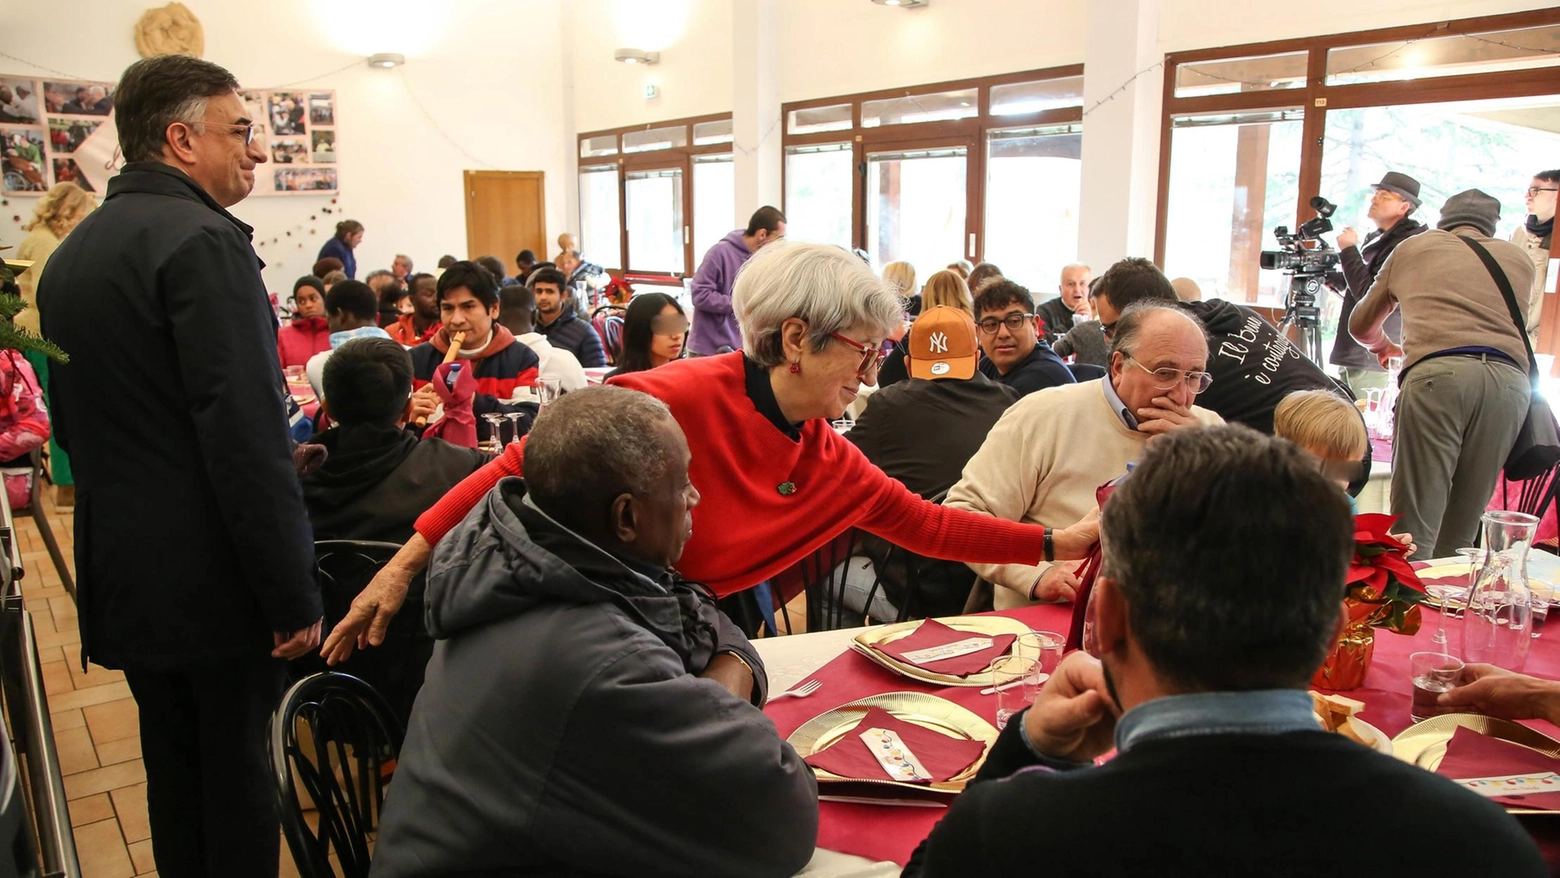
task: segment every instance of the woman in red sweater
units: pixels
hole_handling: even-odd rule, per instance
[[[330,350],[328,326],[323,299],[324,287],[321,281],[311,276],[306,276],[296,281],[293,295],[294,313],[290,324],[279,329],[277,345],[280,362],[284,369],[290,366],[304,367],[314,354]]]
[[[831,427],[866,382],[874,382],[890,332],[902,322],[902,307],[895,293],[850,252],[831,246],[783,242],[767,246],[749,260],[738,277],[731,301],[742,331],[744,352],[676,361],[656,369],[617,376],[611,383],[647,393],[665,402],[688,437],[692,453],[690,477],[704,498],[693,514],[694,528],[678,568],[685,577],[706,583],[721,597],[749,588],[786,568],[856,526],[921,555],[968,562],[1021,563],[1084,557],[1097,538],[1097,521],[1088,520],[1058,532],[927,503],[878,469]],[[426,565],[433,547],[502,477],[522,475],[522,443],[470,476],[417,521],[417,533],[361,593],[321,649],[332,664],[347,657],[355,646],[378,645],[413,576]]]

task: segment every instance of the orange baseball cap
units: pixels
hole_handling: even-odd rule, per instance
[[[972,317],[961,309],[948,306],[937,306],[923,312],[915,321],[909,333],[907,350],[910,376],[930,380],[943,379],[970,379],[975,372],[979,353],[976,336],[976,327]]]

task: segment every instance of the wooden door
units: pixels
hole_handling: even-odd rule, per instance
[[[552,254],[545,225],[544,171],[471,171],[464,171],[464,191],[468,244],[468,259],[493,254],[512,272],[516,254],[523,249],[532,249],[540,260],[550,259]]]

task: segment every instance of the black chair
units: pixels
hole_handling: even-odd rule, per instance
[[[868,593],[864,606],[871,608],[880,588],[887,596],[889,583],[899,587],[898,610],[895,621],[960,614],[967,604],[970,590],[978,579],[964,564],[920,555],[903,547],[875,537],[865,537],[862,541],[862,552],[872,560],[875,573],[874,581]],[[926,499],[941,505],[948,495],[946,490]],[[957,594],[948,594],[947,585],[955,580],[970,584],[957,586]]]
[[[856,554],[862,533],[854,528],[845,534],[832,540],[801,560],[800,566],[804,587],[807,629],[811,631],[835,630],[844,627],[843,593],[846,579],[841,565]]]
[[[1556,478],[1559,467],[1552,468],[1531,479],[1517,483],[1520,487],[1514,511],[1525,513],[1543,519],[1550,509],[1555,505],[1557,496],[1560,492],[1560,478]],[[1507,496],[1509,483],[1503,473],[1497,483],[1498,496],[1503,498]],[[1536,543],[1537,547],[1552,553],[1560,553],[1560,549],[1549,540]]]
[[[336,878],[333,855],[344,878],[368,878],[373,837],[377,830],[386,787],[396,763],[404,731],[386,703],[370,685],[349,675],[328,672],[310,676],[289,687],[272,718],[267,744],[277,804],[285,839],[302,878]],[[307,821],[295,777],[317,812],[317,830]]]
[[[356,651],[335,669],[366,681],[383,697],[403,726],[407,721],[435,643],[426,631],[423,618],[424,575],[420,574],[413,581],[399,613],[392,619],[384,642],[377,648]],[[316,574],[321,590],[324,608],[324,630],[329,631],[344,617],[352,601],[402,546],[391,542],[346,540],[323,540],[315,542]],[[313,651],[289,663],[289,675],[294,681],[327,670],[326,662]]]
[[[31,470],[31,482],[29,502],[26,508],[14,511],[13,515],[27,515],[33,519],[64,587],[74,602],[77,595],[72,575],[54,535],[46,513],[41,502],[43,481],[41,451],[35,448],[29,455]]]

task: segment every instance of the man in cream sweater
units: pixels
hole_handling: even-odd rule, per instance
[[[1145,301],[1125,309],[1113,328],[1109,372],[1105,379],[1055,387],[1030,394],[1005,412],[950,492],[944,504],[1009,520],[1040,524],[1079,520],[1096,507],[1095,489],[1124,473],[1154,436],[1186,427],[1223,423],[1217,414],[1192,405],[1197,395],[1209,385],[1207,341],[1201,324],[1169,302]],[[1002,609],[1042,600],[1072,600],[1078,585],[1074,563],[1043,564],[970,565],[975,572],[995,585],[995,608]]]

